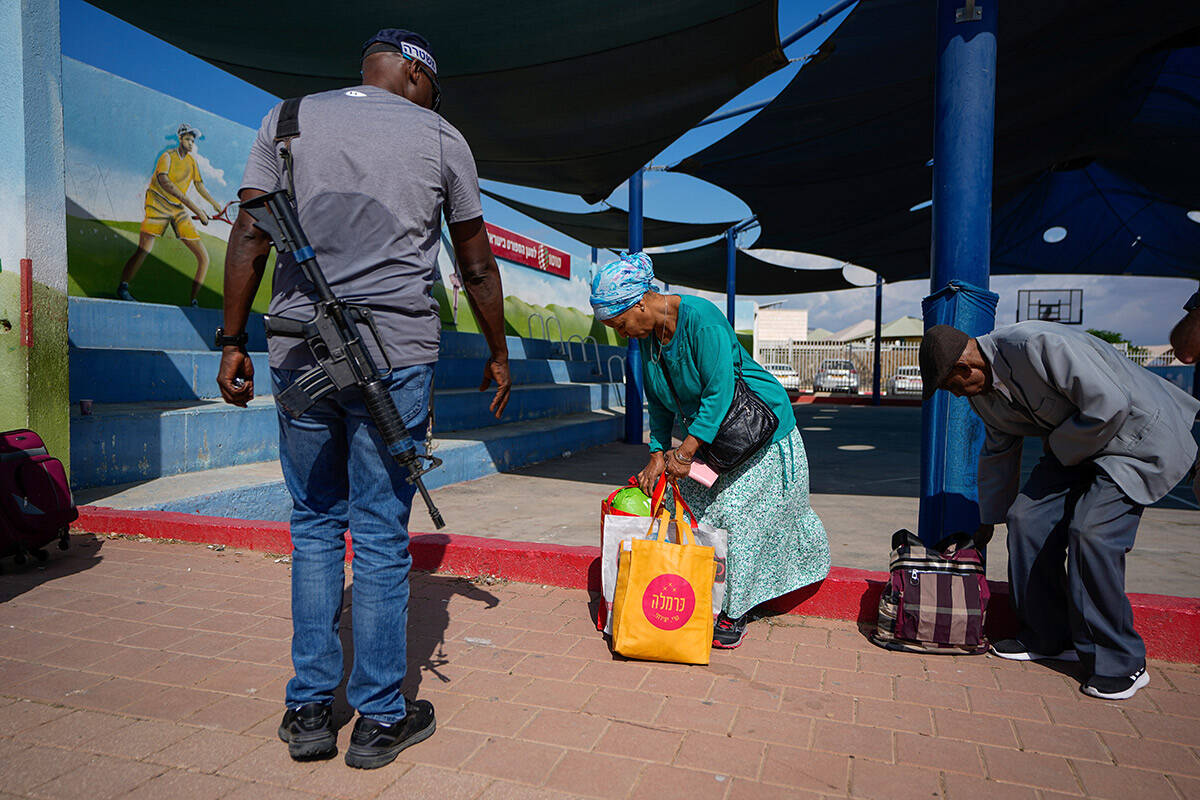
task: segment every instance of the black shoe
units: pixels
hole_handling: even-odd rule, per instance
[[[295,760],[301,761],[330,757],[336,753],[336,733],[333,728],[332,709],[331,705],[312,701],[297,708],[288,708],[285,712],[278,731],[279,738],[288,744],[289,755]]]
[[[1085,682],[1081,688],[1083,693],[1093,697],[1110,700],[1121,700],[1130,698],[1140,689],[1148,685],[1150,681],[1148,674],[1143,666],[1130,676],[1110,677],[1094,675]]]
[[[734,649],[740,645],[745,636],[749,619],[749,613],[737,619],[731,619],[725,613],[721,611],[714,626],[714,635],[712,647],[720,649]]]
[[[118,286],[116,293],[118,299],[132,302],[136,302],[136,300],[129,290],[128,283],[122,281]]]
[[[407,715],[401,720],[389,725],[360,716],[356,721],[350,744],[345,755],[345,763],[351,767],[366,769],[382,767],[392,762],[401,751],[430,737],[436,729],[436,725],[433,705],[428,700],[416,700],[408,703]]]
[[[1079,657],[1077,651],[1073,649],[1066,649],[1053,654],[1045,654],[1033,651],[1016,638],[1002,640],[992,643],[991,648],[992,653],[1002,658],[1010,660],[1021,661],[1054,660],[1072,662],[1079,662]]]

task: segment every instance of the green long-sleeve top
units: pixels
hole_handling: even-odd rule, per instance
[[[650,419],[650,452],[669,450],[675,416],[690,420],[687,432],[704,442],[711,442],[730,408],[734,393],[736,356],[740,353],[742,374],[748,385],[768,406],[780,420],[772,442],[785,439],[795,426],[795,418],[786,391],[776,378],[754,361],[737,340],[734,330],[716,306],[707,300],[692,296],[681,296],[676,329],[669,344],[661,350],[653,334],[640,341],[644,383]],[[677,406],[662,372],[668,368],[681,408]]]

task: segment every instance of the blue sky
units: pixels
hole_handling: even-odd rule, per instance
[[[252,128],[278,99],[79,0],[61,0],[63,54],[171,95]],[[1182,315],[1180,304],[1196,287],[1193,281],[1148,278],[1039,276],[994,278],[991,288],[1001,295],[997,323],[1013,322],[1017,288],[1084,288],[1085,325],[1121,331],[1135,341],[1146,344],[1165,343],[1171,325]],[[644,183],[644,206],[647,216],[695,222],[746,218],[751,212],[743,202],[726,191],[686,175],[648,171]],[[873,288],[828,293],[754,298],[760,302],[782,299],[787,307],[810,309],[810,325],[836,330],[873,314]],[[590,251],[587,247],[484,197],[485,219],[572,253],[577,269],[586,269]],[[746,115],[690,131],[653,159],[654,165],[672,165],[731,132],[753,115]],[[907,314],[920,317],[920,300],[929,289],[926,281],[910,281],[885,287],[884,320]],[[483,185],[527,202],[570,211],[596,210],[578,197],[485,181]],[[832,4],[834,0],[780,0],[780,35],[795,30]],[[796,62],[748,89],[725,106],[730,109],[775,96],[801,67]],[[812,52],[834,30],[844,14],[788,47],[787,53],[793,60]],[[791,255],[782,257],[794,266],[825,266],[825,259]],[[623,184],[608,200],[613,206],[627,208],[627,188]],[[755,230],[742,235],[739,245],[752,248]],[[871,281],[871,275],[860,270],[853,279]],[[723,296],[703,293],[724,308]]]

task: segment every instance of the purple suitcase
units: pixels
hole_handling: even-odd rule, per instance
[[[40,560],[46,560],[45,545],[57,540],[60,548],[65,550],[68,545],[69,524],[79,517],[63,465],[58,459],[49,455],[42,439],[31,430],[22,429],[0,433],[0,557],[13,555],[21,564],[31,555]]]

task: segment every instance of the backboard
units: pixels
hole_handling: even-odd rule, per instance
[[[1082,325],[1083,311],[1083,289],[1022,289],[1018,291],[1016,321],[1031,320],[1051,321],[1071,325]]]

